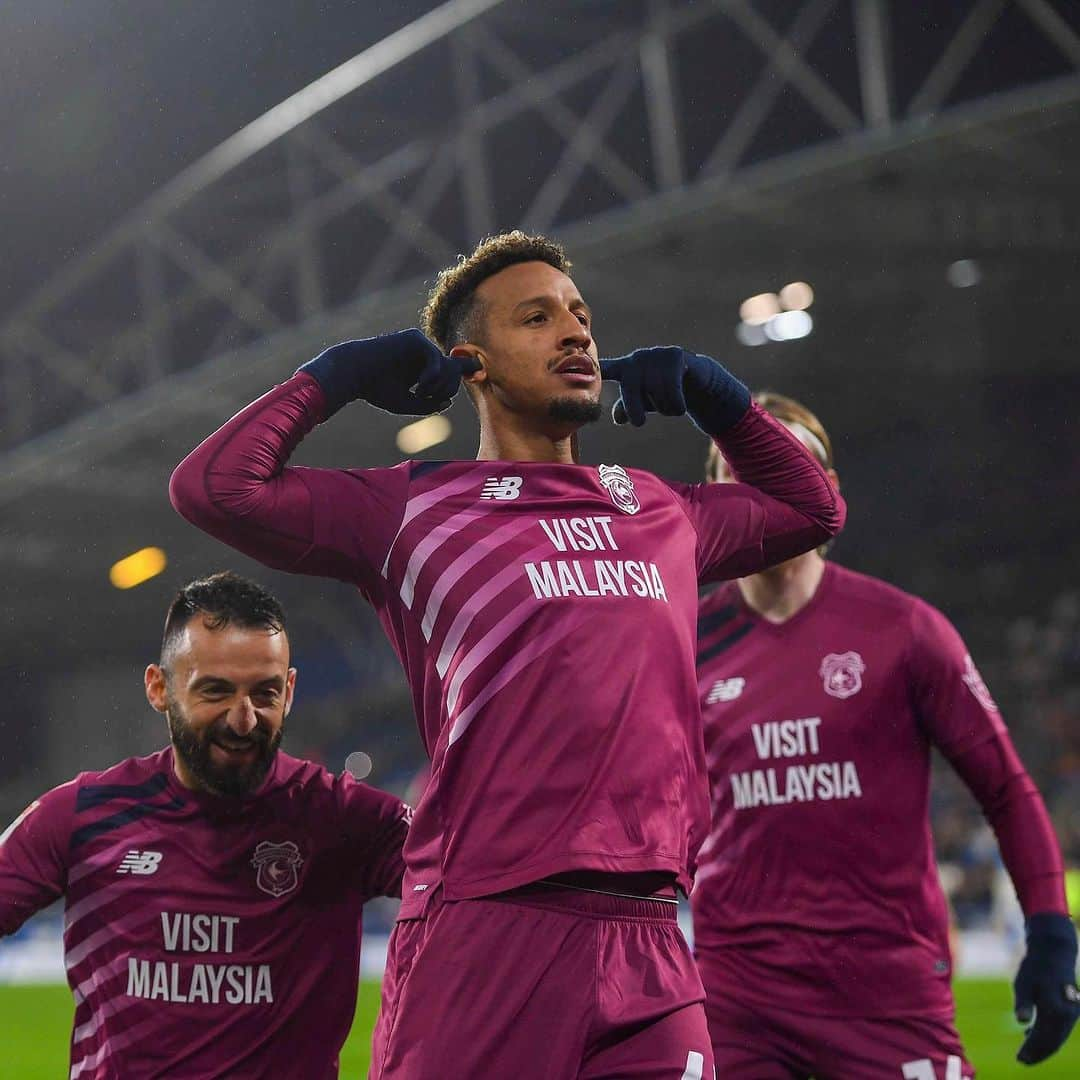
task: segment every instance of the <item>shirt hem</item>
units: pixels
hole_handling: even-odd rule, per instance
[[[816,980],[807,980],[805,986],[789,988],[774,979],[769,981],[767,992],[756,994],[748,977],[732,979],[709,967],[709,953],[737,951],[715,946],[696,940],[694,947],[695,958],[713,995],[723,999],[730,997],[765,1011],[778,1009],[809,1017],[876,1019],[927,1018],[950,1020],[955,1017],[955,1000],[951,989],[943,990],[935,984],[925,999],[909,999],[897,1004],[868,1005],[864,999],[833,998],[821,1002],[821,988],[829,973],[823,969]],[[820,1005],[807,1000],[811,995],[819,999]],[[868,959],[868,967],[872,967],[872,960]]]
[[[508,891],[527,885],[554,874],[577,870],[589,870],[619,873],[670,872],[683,892],[689,892],[690,880],[681,860],[677,857],[657,854],[628,856],[591,852],[572,852],[560,857],[530,864],[499,874],[462,880],[451,875],[428,881],[413,881],[405,887],[414,890],[404,898],[399,919],[417,917],[426,906],[427,898],[440,889],[444,900],[451,901],[474,899]],[[410,873],[406,871],[406,882],[410,881]],[[418,874],[417,879],[428,875]],[[419,884],[421,892],[415,892]]]

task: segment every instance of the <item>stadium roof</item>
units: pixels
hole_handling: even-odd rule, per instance
[[[756,384],[771,382],[829,399],[854,441],[877,410],[908,399],[922,374],[987,375],[1024,360],[1050,371],[1074,368],[1057,314],[1076,302],[1073,274],[1080,235],[1074,180],[1080,143],[1080,48],[1076,12],[1038,0],[980,0],[926,44],[889,3],[861,0],[564,5],[539,14],[535,4],[454,0],[285,104],[177,178],[83,259],[75,261],[1,326],[4,452],[0,452],[0,581],[9,599],[4,648],[17,663],[48,648],[59,661],[75,663],[88,635],[106,629],[115,656],[139,655],[165,606],[158,585],[118,594],[105,578],[112,561],[145,544],[160,544],[171,556],[169,584],[225,563],[250,569],[177,519],[166,501],[167,473],[199,437],[328,342],[413,324],[426,278],[485,231],[520,224],[552,231],[568,243],[605,352],[671,340],[714,353]],[[800,278],[814,284],[816,329],[809,338],[749,349],[733,338],[741,300]],[[641,433],[598,425],[585,440],[587,460],[619,460],[690,479],[700,452],[692,433],[652,420]],[[373,465],[398,460],[394,437],[403,421],[357,406],[320,431],[301,455],[306,462]],[[470,456],[476,440],[467,403],[452,409],[453,438],[426,456]],[[977,290],[950,289],[945,270],[956,260],[973,260],[983,278]],[[1003,42],[1023,39],[1023,63],[1004,62]]]

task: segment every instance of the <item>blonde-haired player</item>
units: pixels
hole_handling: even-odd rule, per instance
[[[1006,727],[959,634],[936,608],[890,585],[827,561],[821,548],[715,589],[700,604],[697,659],[712,801],[712,829],[700,852],[693,904],[696,955],[703,978],[717,1074],[767,1080],[959,1079],[972,1076],[954,1026],[947,910],[936,872],[928,815],[931,746],[937,746],[974,793],[993,827],[1027,919],[1027,952],[1016,981],[1017,1016],[1036,1020],[1017,1056],[1032,1065],[1060,1048],[1076,1020],[1076,932],[1066,913],[1061,854],[1043,803],[1012,746]],[[793,399],[767,392],[755,400],[806,444],[838,487],[830,438],[815,414]],[[706,467],[711,481],[732,480],[723,458],[713,452]]]

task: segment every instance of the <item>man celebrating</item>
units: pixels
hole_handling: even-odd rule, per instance
[[[793,437],[751,403],[747,389],[713,360],[675,347],[646,349],[599,363],[591,317],[558,244],[517,232],[490,238],[439,278],[424,313],[428,337],[414,330],[333,346],[227,423],[178,466],[170,488],[174,504],[191,522],[270,566],[352,582],[375,608],[405,668],[432,769],[407,846],[403,906],[392,942],[372,1072],[382,1078],[698,1078],[712,1075],[701,984],[675,923],[675,887],[689,890],[692,854],[707,829],[707,793],[693,662],[698,582],[751,573],[817,545],[840,530],[844,508],[824,473]],[[464,375],[480,420],[479,461],[405,462],[394,468],[319,470],[285,467],[294,448],[313,428],[355,398],[399,414],[432,413],[448,406]],[[649,411],[689,416],[715,438],[745,486],[672,485],[646,472],[577,464],[577,431],[600,415],[601,373],[622,385],[616,414],[640,426]]]
[[[1067,914],[1061,855],[1042,800],[1017,756],[1001,717],[958,633],[938,610],[890,585],[827,562],[813,551],[715,590],[701,602],[698,665],[713,802],[712,832],[699,853],[699,873],[692,897],[696,955],[708,995],[707,1010],[718,1074],[760,1080],[894,1080],[958,1080],[972,1075],[954,1026],[947,915],[935,864],[928,817],[931,745],[940,750],[976,796],[993,828],[1027,919],[1027,952],[1015,984],[1018,1018],[1034,1022],[1017,1056],[1026,1064],[1039,1063],[1064,1043],[1080,1011],[1075,988],[1076,934]],[[811,411],[781,394],[761,394],[756,400],[801,438],[835,482],[830,438]],[[730,479],[725,463],[712,453],[708,468],[711,479]]]
[[[352,1024],[357,989],[362,904],[375,895],[399,895],[409,809],[395,798],[278,751],[295,684],[283,613],[275,598],[249,581],[224,572],[181,589],[167,615],[160,662],[145,669],[146,695],[152,707],[167,717],[172,747],[70,780],[31,805],[0,839],[0,934],[12,934],[32,913],[65,896],[65,964],[76,1005],[69,1074],[74,1080],[256,1078],[331,1080],[338,1076],[337,1057]]]

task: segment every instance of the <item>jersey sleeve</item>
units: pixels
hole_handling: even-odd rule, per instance
[[[63,895],[67,880],[67,852],[76,783],[73,781],[49,792],[28,806],[0,836],[0,936],[13,934],[28,918]]]
[[[702,583],[746,576],[808,551],[835,537],[843,527],[847,507],[825,472],[797,438],[755,403],[744,418],[716,442],[739,483],[670,484],[696,528],[698,578]]]
[[[913,607],[908,666],[917,713],[929,740],[938,747],[972,792],[997,838],[1002,858],[1026,915],[1051,911],[1066,914],[1064,867],[1059,845],[1042,797],[1020,760],[999,711],[958,632],[939,611],[920,602]]]
[[[409,482],[409,465],[368,469],[321,469],[286,466],[299,443],[326,416],[322,389],[310,375],[299,373],[249,405],[201,443],[175,470],[170,481],[170,497],[176,510],[196,527],[274,569],[339,579],[360,586],[371,599],[380,586],[382,564],[401,520]]]
[[[338,807],[341,818],[341,833],[344,843],[343,858],[353,870],[353,879],[365,898],[380,896],[400,897],[404,863],[403,848],[412,816],[412,809],[396,797],[358,781],[344,773],[336,782]]]

